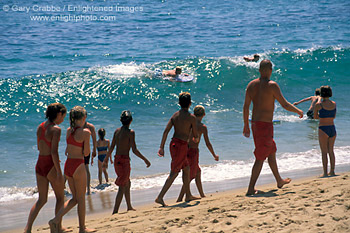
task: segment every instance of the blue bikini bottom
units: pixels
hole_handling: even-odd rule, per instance
[[[330,125],[328,126],[319,126],[319,130],[320,129],[325,133],[329,136],[327,137],[332,137],[336,135],[336,129],[334,125]]]
[[[98,155],[98,160],[102,162],[103,162],[106,156],[106,154],[102,154],[104,155]]]

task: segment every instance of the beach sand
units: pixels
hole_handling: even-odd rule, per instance
[[[165,200],[169,207],[161,207],[155,203],[140,207],[135,211],[126,212],[122,208],[120,213],[113,216],[109,213],[91,215],[87,216],[86,227],[95,229],[99,232],[299,232],[350,232],[350,171],[334,177],[320,178],[315,176],[308,178],[293,180],[291,184],[287,185],[281,189],[277,189],[275,184],[261,185],[256,188],[266,193],[250,197],[245,196],[246,188],[238,190],[208,194],[206,198],[196,201],[177,203],[173,200]],[[62,221],[63,225],[74,232],[78,232],[77,217]],[[49,232],[48,225],[33,227],[33,232]],[[8,232],[20,232],[19,228]]]

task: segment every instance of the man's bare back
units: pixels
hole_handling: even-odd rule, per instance
[[[254,80],[249,83],[247,87],[243,111],[244,126],[243,133],[246,137],[250,137],[249,120],[249,107],[251,102],[253,102],[252,121],[272,122],[273,118],[275,99],[279,102],[283,108],[289,111],[299,114],[299,117],[302,118],[303,112],[287,101],[284,97],[279,86],[276,82],[269,80],[272,73],[272,63],[268,60],[263,60],[260,64],[259,73],[260,71],[260,78]]]
[[[259,78],[254,80],[249,83],[247,88],[247,92],[252,100],[253,104],[252,119],[253,121],[257,121],[272,122],[273,118],[274,107],[275,97],[274,91],[279,88],[276,82],[266,79]]]
[[[163,73],[163,75],[167,76],[176,77],[177,75],[175,71],[176,70],[164,70]]]

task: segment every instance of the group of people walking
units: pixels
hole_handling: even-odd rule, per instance
[[[62,227],[62,217],[77,204],[78,208],[79,228],[80,232],[92,232],[96,231],[85,227],[85,195],[87,187],[89,188],[88,157],[92,154],[92,162],[98,150],[99,183],[102,184],[102,173],[108,183],[108,175],[106,169],[109,162],[113,163],[117,176],[115,184],[119,186],[114,207],[112,214],[118,213],[119,207],[124,195],[128,210],[134,210],[131,204],[130,193],[130,161],[129,150],[145,162],[146,167],[150,167],[151,163],[137,148],[135,140],[135,131],[129,128],[133,119],[130,111],[123,111],[120,117],[122,126],[115,130],[111,143],[105,139],[105,129],[98,129],[99,140],[97,142],[94,126],[86,121],[87,113],[82,106],[74,106],[69,113],[70,126],[66,133],[66,148],[65,153],[67,157],[64,168],[64,176],[61,169],[58,149],[61,133],[60,125],[64,120],[67,113],[66,107],[60,103],[53,103],[48,106],[45,114],[47,119],[37,127],[37,147],[39,151],[39,157],[35,168],[39,198],[31,209],[24,232],[31,232],[33,223],[39,212],[47,201],[49,182],[53,188],[56,198],[55,217],[49,221],[51,232],[63,232],[68,231]],[[282,107],[303,117],[303,111],[294,106],[303,101],[292,104],[285,99],[278,84],[270,79],[272,71],[272,63],[268,60],[262,60],[259,67],[260,77],[250,82],[247,86],[243,109],[243,118],[244,122],[243,133],[245,137],[250,137],[249,112],[250,103],[253,103],[251,126],[255,147],[254,153],[255,159],[246,196],[262,193],[254,188],[260,173],[265,159],[267,159],[279,189],[291,182],[290,178],[283,179],[279,173],[276,158],[276,145],[273,138],[273,117],[275,100],[279,101]],[[205,197],[201,182],[201,171],[199,167],[199,154],[198,147],[202,134],[208,148],[215,160],[219,161],[219,156],[215,153],[208,136],[208,128],[201,122],[206,113],[204,107],[198,104],[194,109],[194,115],[189,112],[191,104],[191,95],[187,91],[179,94],[180,110],[175,112],[169,120],[163,133],[159,149],[158,156],[163,157],[165,153],[164,149],[168,134],[174,126],[174,132],[170,144],[171,166],[170,173],[155,202],[165,207],[164,196],[181,170],[183,174],[183,185],[177,201],[182,201],[185,195],[185,202],[201,198],[193,196],[190,190],[190,182],[194,178],[201,197]],[[335,175],[335,158],[333,149],[336,136],[334,121],[336,113],[336,103],[328,99],[333,95],[330,86],[321,86],[320,91],[320,97],[310,98],[313,102],[312,106],[313,118],[319,119],[319,140],[322,154],[323,176]],[[67,179],[72,196],[73,197],[64,203],[64,179]],[[93,141],[93,152],[90,151],[90,136]],[[328,154],[330,160],[331,168],[328,174]],[[113,162],[112,153],[116,147],[115,157]]]

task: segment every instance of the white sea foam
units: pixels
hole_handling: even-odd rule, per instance
[[[10,202],[13,201],[29,199],[34,198],[38,198],[38,192],[36,187],[28,187],[24,188],[12,187],[0,187],[0,203]],[[54,194],[52,190],[49,191],[49,196],[53,196]]]
[[[125,78],[138,77],[142,76],[146,74],[145,70],[146,66],[144,63],[138,64],[137,65],[135,62],[125,63],[124,63],[106,66],[100,67],[96,67],[92,68],[92,70],[96,70],[101,72],[106,73],[119,78]]]
[[[252,167],[254,162],[253,160],[244,161],[226,160],[213,165],[201,165],[202,175],[202,182],[211,182],[220,181],[237,178],[248,177],[250,176]],[[278,164],[280,172],[286,172],[313,168],[322,167],[321,159],[320,155],[321,153],[319,149],[312,149],[304,152],[292,153],[286,153],[278,155]],[[132,179],[132,189],[140,189],[156,187],[160,187],[164,184],[167,174],[160,174],[160,175],[149,177],[143,177]],[[336,164],[339,165],[350,164],[350,145],[345,147],[339,147],[335,149],[336,159]],[[266,163],[261,173],[262,174],[268,174],[272,172]],[[180,174],[179,177],[175,180],[175,184],[181,184]]]

